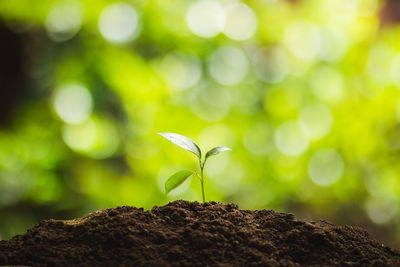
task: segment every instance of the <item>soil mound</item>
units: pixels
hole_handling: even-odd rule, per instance
[[[280,213],[269,210],[241,210],[234,204],[224,204],[212,202],[201,204],[197,202],[176,201],[164,206],[147,211],[138,208],[125,206],[97,211],[85,217],[72,220],[54,220],[42,221],[23,235],[18,235],[7,241],[0,241],[0,265],[59,266],[300,266],[400,266],[400,253],[372,239],[367,232],[359,228],[350,226],[336,226],[324,221],[308,222],[296,220],[292,214]]]

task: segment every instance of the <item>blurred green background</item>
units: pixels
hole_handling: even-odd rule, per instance
[[[163,183],[169,175],[183,168],[195,168],[197,163],[193,155],[158,136],[156,132],[176,132],[194,139],[205,151],[219,144],[230,147],[234,150],[210,159],[206,167],[206,200],[236,202],[242,209],[271,209],[295,213],[298,218],[310,220],[325,219],[338,224],[353,224],[365,227],[377,238],[395,247],[400,247],[399,195],[400,191],[400,90],[400,6],[398,1],[358,0],[251,0],[247,1],[223,0],[186,1],[182,0],[116,1],[96,0],[1,0],[0,8],[0,239],[7,239],[28,229],[41,220],[52,218],[67,219],[85,215],[97,209],[125,205],[149,208],[177,199],[201,201],[200,182],[193,178],[167,196],[164,192]]]

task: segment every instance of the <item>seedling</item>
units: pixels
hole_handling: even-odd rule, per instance
[[[165,189],[166,193],[168,193],[183,183],[189,177],[194,174],[199,178],[201,183],[202,195],[203,203],[205,202],[204,183],[204,169],[207,159],[211,156],[218,155],[220,152],[232,150],[230,148],[223,146],[218,146],[213,148],[207,152],[203,160],[201,151],[198,145],[190,139],[184,136],[174,133],[157,133],[167,139],[176,145],[181,147],[195,154],[198,158],[200,174],[196,171],[182,170],[177,172],[168,178],[165,184]]]

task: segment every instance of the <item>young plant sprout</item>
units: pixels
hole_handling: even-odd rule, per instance
[[[194,174],[199,178],[201,183],[202,195],[203,203],[205,202],[204,183],[204,173],[203,173],[206,161],[211,156],[218,155],[220,152],[232,150],[230,148],[223,146],[218,146],[213,148],[207,152],[202,162],[202,154],[200,149],[197,144],[190,139],[184,136],[174,133],[157,133],[167,139],[176,145],[181,147],[195,154],[198,158],[199,166],[200,170],[200,174],[196,171],[182,170],[177,172],[168,178],[165,184],[166,194],[180,185],[188,178],[193,174]]]

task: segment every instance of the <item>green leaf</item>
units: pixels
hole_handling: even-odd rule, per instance
[[[168,193],[172,190],[179,186],[181,184],[189,177],[194,173],[191,171],[185,170],[181,170],[169,177],[165,184],[165,189],[166,193]]]
[[[206,153],[206,155],[205,159],[209,158],[208,157],[216,155],[220,153],[220,152],[227,151],[231,151],[231,149],[227,147],[223,146],[217,146],[219,147],[215,147],[210,150]]]
[[[177,145],[195,154],[200,158],[201,158],[201,151],[199,147],[190,139],[184,136],[175,133],[171,133],[165,132],[167,133],[157,133],[167,139],[176,145]]]

